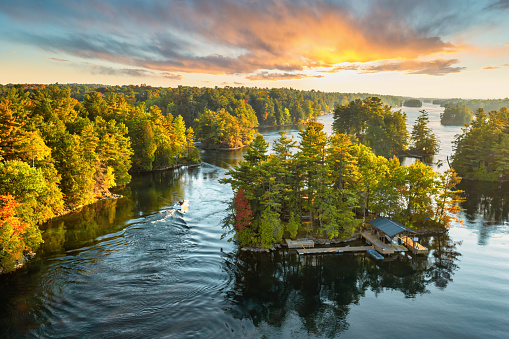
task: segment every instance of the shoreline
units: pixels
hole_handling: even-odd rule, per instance
[[[312,236],[307,237],[306,239],[313,240],[315,244],[321,247],[326,247],[334,245],[344,244],[361,239],[361,235],[359,231],[358,233],[353,233],[350,238],[344,240],[340,239],[319,238]],[[287,245],[284,241],[279,243],[275,243],[271,249],[264,248],[259,246],[239,247],[239,250],[243,251],[268,253],[274,251],[279,250],[283,248],[287,248]],[[448,230],[448,228],[437,228],[433,229],[416,231],[416,235],[419,236],[440,235],[446,233]]]

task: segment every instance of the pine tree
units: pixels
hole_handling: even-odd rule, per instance
[[[428,154],[434,154],[438,152],[439,148],[439,143],[437,140],[436,136],[429,127],[429,118],[428,113],[424,110],[420,110],[421,113],[417,119],[413,127],[411,135],[411,139],[413,146],[413,150],[421,153]]]

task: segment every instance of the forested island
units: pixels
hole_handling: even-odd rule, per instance
[[[440,173],[434,172],[432,167],[418,161],[407,167],[401,165],[396,157],[390,158],[375,155],[370,148],[360,143],[355,136],[337,133],[329,137],[323,130],[323,124],[310,121],[300,133],[300,143],[288,138],[284,133],[274,142],[272,155],[267,153],[268,145],[260,134],[248,148],[244,161],[227,173],[229,177],[222,179],[223,183],[231,184],[234,194],[228,217],[224,220],[225,236],[236,241],[241,246],[259,246],[269,249],[285,237],[294,238],[299,234],[304,237],[308,232],[329,238],[347,239],[356,231],[367,216],[379,215],[389,217],[410,227],[445,227],[458,210],[457,204],[461,201],[460,192],[454,188],[461,181],[453,169]],[[303,219],[309,221],[307,226],[301,227]]]
[[[460,106],[466,105],[472,112],[476,112],[478,108],[483,108],[487,112],[494,110],[498,110],[503,107],[509,107],[509,98],[501,99],[488,99],[484,100],[480,99],[461,99],[457,98],[455,99],[433,99],[432,103],[440,106],[445,108],[449,107]]]
[[[231,184],[234,194],[228,217],[224,220],[225,234],[243,246],[259,246],[270,249],[284,237],[306,236],[310,232],[318,236],[333,239],[348,239],[368,216],[387,216],[410,227],[445,228],[458,210],[458,203],[462,200],[460,192],[454,188],[461,180],[452,169],[439,173],[418,160],[408,167],[401,166],[395,155],[407,149],[409,138],[406,125],[406,115],[381,102],[380,98],[370,97],[363,100],[358,99],[336,107],[333,125],[334,135],[328,136],[323,130],[323,124],[311,121],[300,132],[300,141],[289,139],[284,133],[274,142],[272,155],[267,153],[268,146],[260,134],[248,148],[243,161],[228,173],[229,177],[221,181]],[[438,150],[438,142],[428,126],[429,119],[426,111],[422,111],[412,130],[411,142],[412,149],[431,154]],[[307,227],[303,227],[303,221],[308,221]]]
[[[404,100],[403,106],[410,107],[422,107],[422,102],[418,99],[409,99],[405,101]]]
[[[468,106],[464,105],[457,105],[453,106],[447,106],[444,111],[441,115],[441,124],[447,126],[463,126],[470,123],[473,118],[472,110]]]
[[[355,135],[358,141],[371,148],[374,153],[379,156],[390,157],[397,155],[401,155],[410,147],[410,151],[422,154],[433,154],[437,152],[440,144],[428,126],[429,120],[428,113],[424,110],[415,122],[411,135],[408,135],[406,119],[406,114],[400,110],[396,111],[390,106],[385,104],[377,97],[369,97],[363,100],[358,99],[346,104],[336,106],[334,114],[333,130],[339,134],[343,133],[346,134]]]

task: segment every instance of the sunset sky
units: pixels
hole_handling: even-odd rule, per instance
[[[84,1],[54,0],[0,0],[0,83],[84,83],[116,85],[145,83],[154,86],[175,87],[179,85],[206,86],[290,87],[298,89],[344,92],[362,92],[422,97],[503,98],[509,97],[509,0],[403,0],[285,1],[200,0],[192,1],[103,0]]]

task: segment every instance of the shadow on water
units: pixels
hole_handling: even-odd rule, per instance
[[[430,249],[430,255],[413,257],[402,255],[392,260],[375,261],[365,254],[321,255],[299,256],[292,250],[282,250],[270,253],[258,254],[242,251],[229,255],[224,262],[224,269],[232,278],[232,287],[225,295],[224,309],[235,318],[243,320],[251,320],[256,327],[269,326],[275,328],[287,327],[289,321],[295,327],[294,319],[297,317],[301,326],[312,336],[336,337],[349,328],[348,317],[351,306],[361,303],[367,290],[379,294],[386,290],[400,291],[407,298],[415,298],[419,295],[430,293],[428,286],[444,289],[453,279],[454,272],[458,269],[459,253],[457,248],[460,244],[454,242],[447,234],[438,236],[428,237],[419,240]]]
[[[465,226],[476,230],[478,234],[478,245],[486,245],[492,234],[503,232],[509,232],[507,225],[509,224],[509,183],[501,183],[483,182],[468,180],[464,180],[458,185],[458,189],[463,190],[466,199],[461,205],[464,210],[465,220]]]

